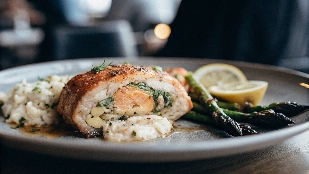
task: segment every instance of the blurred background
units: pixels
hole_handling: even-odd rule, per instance
[[[0,70],[16,66],[39,62],[67,59],[102,57],[124,57],[151,56],[159,58],[172,57],[195,57],[234,60],[252,62],[281,66],[309,73],[308,43],[309,39],[309,5],[307,0],[263,0],[259,1],[247,0],[197,0],[193,1],[185,0],[43,0],[0,0]]]

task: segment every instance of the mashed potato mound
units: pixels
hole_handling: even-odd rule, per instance
[[[72,76],[63,76],[53,75],[43,79],[41,79],[33,83],[28,83],[24,79],[22,83],[16,84],[11,92],[5,96],[0,97],[5,100],[3,104],[2,109],[5,119],[5,123],[11,123],[22,124],[26,126],[44,126],[58,123],[58,115],[56,111],[56,107],[58,103],[60,93],[65,84],[66,84]]]

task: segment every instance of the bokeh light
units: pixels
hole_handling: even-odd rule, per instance
[[[171,29],[169,25],[161,23],[162,24],[157,24],[154,29],[154,33],[157,38],[162,39],[166,39],[170,36],[171,32]]]

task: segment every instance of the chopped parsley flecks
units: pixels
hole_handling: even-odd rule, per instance
[[[38,91],[39,93],[43,90],[39,87],[37,86],[33,88],[32,91]]]
[[[38,77],[39,82],[40,81],[42,81],[51,82],[46,78]]]
[[[122,116],[117,119],[123,121],[127,120],[127,117],[123,115],[124,116]]]
[[[106,106],[104,107],[109,108],[112,101],[113,103],[114,99],[113,97],[109,97],[105,99],[99,102],[98,101],[97,107],[101,107]]]
[[[14,128],[16,129],[24,126],[24,124],[26,120],[24,117],[21,117],[19,121],[19,124]]]
[[[95,66],[94,65],[91,69],[91,71],[95,71],[93,72],[97,73],[103,70],[108,66],[112,65],[112,62],[107,65],[105,63],[105,59],[104,61],[101,65]]]
[[[136,132],[134,130],[132,133],[133,136],[136,136]]]
[[[152,69],[157,72],[162,72],[163,70],[163,68],[159,66],[153,66]]]

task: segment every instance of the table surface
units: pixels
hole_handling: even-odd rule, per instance
[[[300,174],[309,173],[309,130],[284,141],[274,146],[246,153],[229,156],[221,158],[206,159],[202,160],[181,162],[153,163],[125,163],[94,161],[56,157],[54,156],[44,155],[12,148],[4,145],[1,146],[1,174],[14,173],[46,173],[44,174],[53,173],[97,173],[101,172],[110,173],[174,173],[180,174],[185,173],[251,173],[249,174],[258,173],[278,173],[282,174],[287,173]]]

